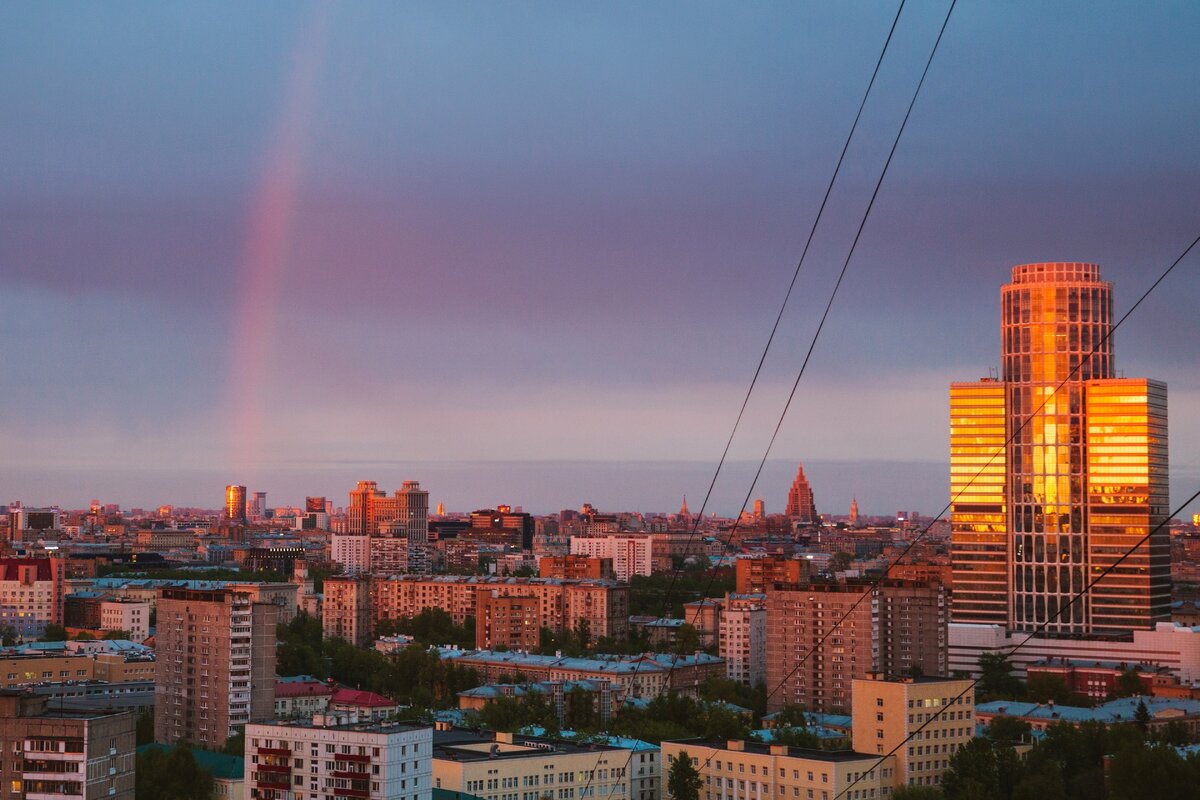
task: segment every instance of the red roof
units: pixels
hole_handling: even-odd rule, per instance
[[[15,581],[19,579],[19,567],[36,567],[35,581],[48,581],[53,579],[51,562],[49,558],[2,558],[0,562],[0,580]]]
[[[275,698],[287,698],[331,695],[335,694],[336,688],[325,683],[316,681],[293,682],[295,681],[283,682],[277,681],[275,688]]]
[[[338,705],[373,708],[390,707],[398,706],[396,702],[388,698],[372,692],[366,691],[341,688],[334,692],[330,700],[331,705]]]

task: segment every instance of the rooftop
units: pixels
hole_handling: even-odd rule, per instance
[[[785,754],[789,757],[818,761],[841,763],[867,760],[874,762],[879,760],[879,756],[847,750],[820,750],[787,746]],[[732,752],[729,740],[695,738],[697,739],[671,740],[670,743],[685,746],[691,744],[701,747]],[[741,745],[744,752],[766,755],[770,755],[773,748],[782,746],[751,740],[737,740]]]

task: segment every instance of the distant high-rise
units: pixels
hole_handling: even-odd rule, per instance
[[[1112,289],[1095,264],[1044,263],[1016,266],[1001,293],[1002,378],[950,385],[953,576],[953,617],[955,622],[1002,624],[1013,630],[1032,630],[1044,624],[1048,633],[1108,633],[1148,627],[1170,618],[1170,561],[1168,531],[1158,531],[1072,605],[1067,602],[1167,517],[1167,386],[1154,380],[1114,378]]]
[[[414,544],[423,545],[428,542],[428,525],[429,493],[421,488],[418,481],[404,481],[401,488],[390,497],[380,490],[375,481],[359,481],[354,491],[349,492],[348,523],[348,533],[374,535],[379,534],[381,523],[388,523],[391,530],[397,531]]]
[[[813,491],[805,475],[802,463],[798,467],[797,475],[789,491],[785,512],[785,515],[801,522],[814,523],[820,521],[815,508]]]
[[[267,505],[266,496],[266,492],[253,492],[252,500],[250,506],[250,516],[254,519],[260,520],[266,518]]]
[[[753,508],[753,515],[756,520],[761,520],[765,519],[765,504],[763,499],[759,498],[754,501]]]
[[[857,524],[859,517],[859,511],[856,497],[854,497],[850,506],[849,519],[849,524]]]
[[[228,519],[233,522],[245,522],[247,509],[246,503],[247,487],[240,485],[227,485],[226,490],[225,511]]]

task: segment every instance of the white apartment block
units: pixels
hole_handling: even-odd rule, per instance
[[[606,535],[604,536],[577,536],[571,538],[570,551],[572,555],[583,555],[596,558],[607,558],[612,559],[614,574],[617,580],[628,583],[633,575],[649,576],[652,572],[652,538],[647,535]]]
[[[349,534],[334,534],[331,538],[331,560],[342,565],[344,575],[353,576],[369,572],[371,568],[371,545],[372,539],[369,535]]]
[[[359,722],[357,715],[319,714],[308,720],[267,724],[251,724],[246,726],[245,753],[247,798],[262,800],[332,800],[344,798],[360,798],[364,800],[430,800],[432,793],[431,771],[432,733],[430,728],[401,723]]]
[[[107,631],[126,631],[130,640],[139,643],[145,641],[149,635],[150,603],[133,601],[105,601],[100,602],[101,629]]]
[[[766,634],[767,614],[764,595],[752,594],[741,595],[729,593],[726,597],[719,625],[719,656],[725,660],[727,678],[751,687],[766,683]]]

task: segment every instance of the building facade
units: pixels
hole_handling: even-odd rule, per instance
[[[869,672],[906,673],[916,668],[929,676],[948,673],[948,619],[946,593],[941,585],[885,580],[873,585],[865,582],[817,583],[773,590],[767,594],[767,684],[772,690],[768,705],[772,711],[794,704],[817,712],[849,711],[854,679],[864,678]]]
[[[0,627],[10,627],[20,639],[34,639],[41,636],[49,624],[62,625],[65,594],[65,560],[60,558],[2,558],[0,562]]]
[[[619,581],[628,582],[633,575],[650,576],[653,571],[653,538],[648,534],[612,535],[575,536],[570,539],[570,555],[611,560],[614,575]]]
[[[1169,514],[1167,483],[1167,395],[1164,383],[1116,376],[1112,334],[1112,288],[1095,264],[1043,263],[1017,266],[1001,293],[1001,378],[951,385],[951,470],[954,613],[955,622],[1005,625],[1013,630],[1073,634],[1109,633],[1149,628],[1170,618],[1170,564],[1168,531],[1152,532]],[[1097,577],[1097,583],[1075,604],[1068,601]],[[1147,536],[1119,566],[1100,576]]]
[[[791,800],[834,800],[845,797],[873,800],[887,796],[895,784],[893,759],[881,763],[877,755],[845,750],[817,750],[761,743],[752,741],[695,739],[662,742],[662,769],[667,775],[676,759],[688,758],[699,773],[702,783],[699,797],[703,800],[767,800],[771,798],[787,798]],[[670,793],[664,790],[663,800],[672,800]]]
[[[767,651],[766,635],[767,625],[766,594],[743,595],[731,593],[726,595],[720,620],[719,655],[725,662],[727,678],[751,687],[766,683]]]
[[[317,714],[309,720],[247,725],[245,737],[246,784],[250,797],[259,800],[295,800],[299,798],[379,798],[383,800],[430,800],[432,796],[431,765],[432,729],[402,723],[360,722],[354,714]]]
[[[254,603],[248,594],[230,590],[162,589],[157,608],[156,631],[157,669],[155,711],[155,741],[171,744],[184,740],[219,751],[231,735],[248,722],[270,719],[273,715],[278,607],[270,603]]]
[[[795,478],[789,490],[785,511],[785,515],[799,522],[813,524],[821,522],[816,510],[813,491],[804,472],[802,463],[800,464]]]
[[[130,711],[107,712],[69,711],[51,708],[49,697],[7,690],[0,692],[0,747],[5,756],[0,762],[0,796],[7,798],[77,798],[81,800],[133,800],[135,793],[135,774],[136,716]]]
[[[854,681],[852,713],[853,726],[852,743],[854,751],[890,754],[895,748],[895,781],[897,785],[940,786],[951,757],[974,737],[976,729],[973,682],[967,679],[894,677],[879,673]]]

